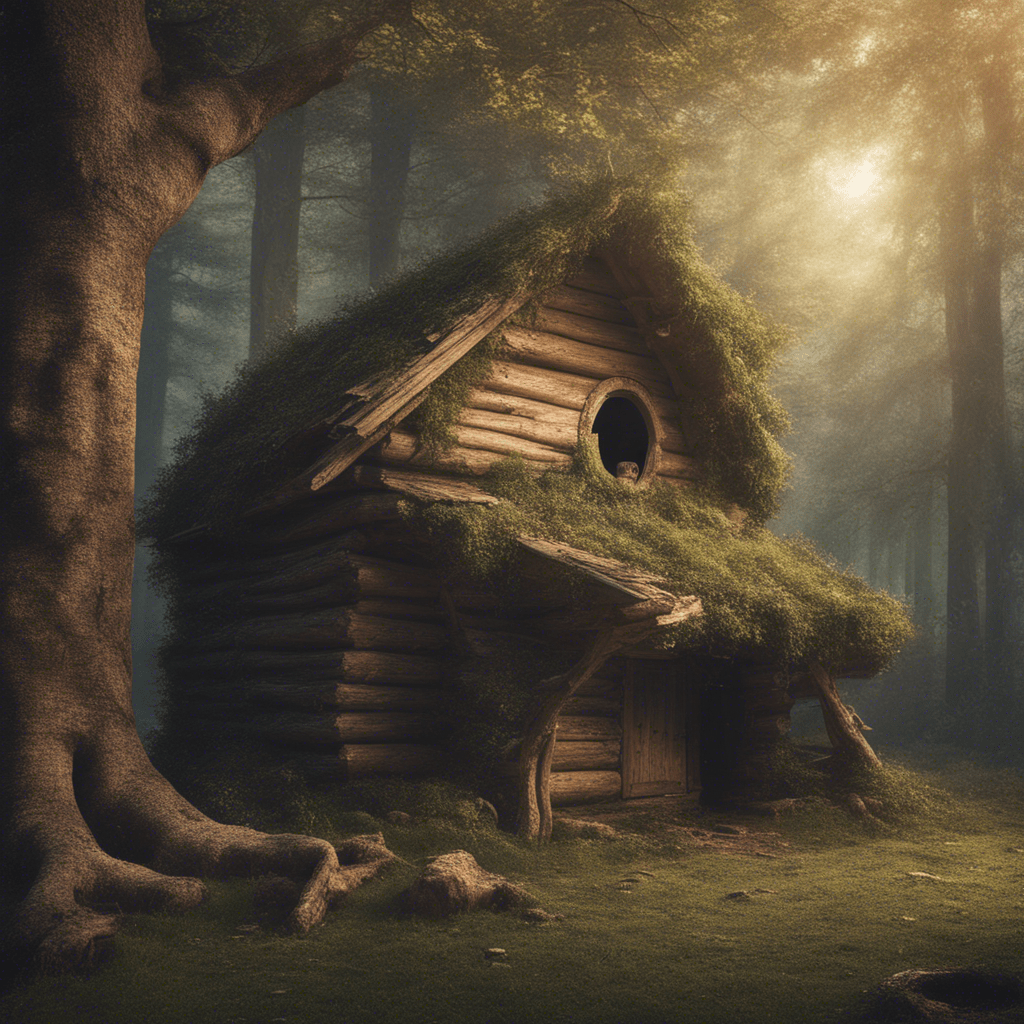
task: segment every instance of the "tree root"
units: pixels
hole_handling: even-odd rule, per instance
[[[300,883],[297,901],[282,923],[282,932],[307,933],[352,890],[376,875],[394,859],[380,834],[356,837],[336,847],[324,840],[302,835],[262,833],[248,828],[217,823],[194,808],[150,765],[140,746],[128,767],[122,745],[117,766],[95,763],[86,784],[70,786],[60,795],[29,793],[19,800],[2,847],[10,878],[24,878],[23,897],[15,903],[0,943],[0,950],[18,970],[33,972],[90,971],[110,956],[120,914],[143,911],[183,911],[199,905],[208,893],[198,875],[214,877],[279,875]]]

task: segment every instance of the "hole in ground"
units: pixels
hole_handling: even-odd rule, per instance
[[[929,974],[919,979],[914,987],[925,998],[959,1008],[998,1009],[1019,1005],[1022,1001],[1022,983],[1013,976],[965,970],[952,970]]]

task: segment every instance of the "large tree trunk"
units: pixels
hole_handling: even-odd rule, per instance
[[[253,150],[255,166],[255,198],[251,243],[249,356],[256,356],[269,349],[278,338],[295,328],[297,320],[298,292],[298,257],[302,172],[305,149],[305,107],[299,107],[276,118],[261,135]]]
[[[0,161],[4,202],[0,213],[0,478],[3,482],[0,584],[0,875],[13,889],[17,908],[4,936],[7,953],[59,968],[91,963],[107,943],[116,919],[97,905],[115,903],[123,910],[193,906],[203,898],[203,884],[188,875],[275,872],[306,880],[290,926],[307,929],[351,882],[329,843],[308,837],[267,835],[213,822],[184,801],[150,764],[137,737],[131,703],[130,608],[133,550],[133,467],[136,389],[146,264],[155,243],[193,201],[209,168],[248,147],[268,119],[342,79],[354,61],[354,46],[390,12],[387,5],[339,36],[240,75],[170,86],[149,40],[142,0],[29,0],[6,8],[0,64],[5,68]]]

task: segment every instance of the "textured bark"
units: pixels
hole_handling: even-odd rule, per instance
[[[345,874],[330,843],[302,836],[272,836],[216,823],[188,805],[151,766],[138,739],[132,710],[129,629],[133,549],[133,467],[136,389],[146,263],[156,241],[189,207],[211,167],[249,147],[269,119],[343,79],[355,60],[355,45],[390,12],[386,4],[337,36],[236,76],[171,84],[151,44],[141,0],[32,0],[7,7],[0,59],[8,72],[2,110],[0,277],[0,453],[4,528],[0,537],[0,874],[14,890],[15,909],[4,935],[7,953],[53,969],[89,965],[108,947],[116,919],[96,906],[116,902],[122,910],[195,906],[205,891],[194,875],[273,872],[304,881],[290,925],[307,930],[346,885]]]

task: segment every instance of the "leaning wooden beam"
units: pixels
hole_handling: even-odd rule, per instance
[[[505,300],[489,299],[435,341],[430,350],[410,363],[403,371],[374,377],[360,383],[338,400],[350,399],[351,404],[331,425],[331,434],[339,439],[309,467],[280,488],[254,511],[262,511],[285,504],[328,484],[410,412],[423,397],[427,387],[517,309],[528,297],[524,294]]]
[[[521,742],[517,775],[518,799],[517,832],[523,838],[545,840],[550,838],[552,821],[550,768],[559,716],[567,700],[617,651],[634,644],[660,629],[673,625],[702,612],[700,602],[694,598],[679,599],[661,591],[662,601],[650,599],[635,602],[633,606],[615,610],[616,626],[611,623],[592,637],[576,664],[567,672],[542,682],[537,694],[538,703]]]
[[[837,753],[855,762],[879,768],[882,763],[863,735],[852,712],[843,704],[833,679],[818,661],[809,664],[809,672],[820,703],[828,735]]]

